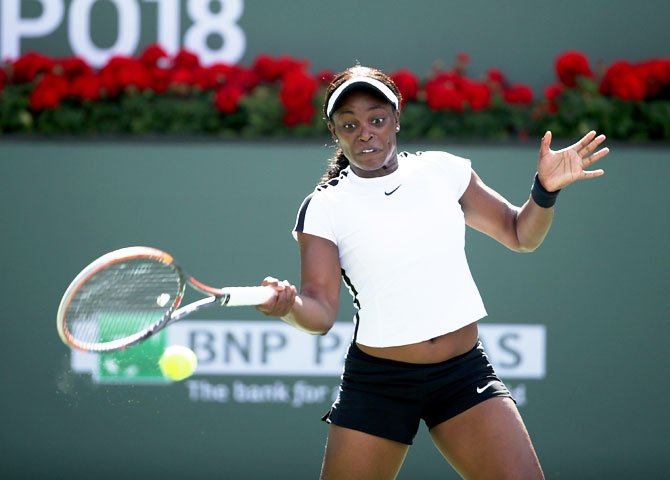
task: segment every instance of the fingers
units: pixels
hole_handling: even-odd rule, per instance
[[[295,301],[297,294],[297,289],[286,280],[280,281],[273,277],[266,277],[261,284],[264,286],[272,286],[275,290],[275,295],[262,305],[259,305],[255,308],[262,313],[269,316],[281,317],[289,313]]]
[[[588,171],[584,171],[582,174],[582,178],[592,178],[600,176],[604,174],[604,170],[600,169],[596,169],[598,170]]]
[[[574,144],[571,148],[573,148],[580,152],[590,144],[596,135],[596,132],[592,130],[592,131],[588,132],[581,140]],[[603,138],[599,143],[602,142]]]
[[[551,150],[550,147],[552,136],[552,135],[551,131],[547,131],[541,141],[540,152],[540,157],[544,156],[550,153]]]
[[[594,163],[604,156],[608,154],[609,152],[609,148],[605,147],[592,155],[588,157],[582,159],[582,168],[584,168]]]
[[[580,156],[585,157],[592,153],[601,143],[605,141],[606,138],[604,134],[601,134],[591,140],[580,148],[578,148],[578,152]],[[588,138],[589,136],[594,137],[597,132],[593,131],[583,138]],[[583,143],[580,140],[579,144]]]

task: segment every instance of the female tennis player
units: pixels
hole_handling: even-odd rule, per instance
[[[274,286],[277,295],[257,309],[312,334],[326,334],[336,320],[341,277],[351,291],[357,309],[354,338],[347,353],[339,396],[323,419],[330,424],[321,479],[395,478],[422,420],[426,423],[436,447],[462,477],[482,479],[543,479],[540,464],[511,394],[495,373],[478,339],[477,321],[487,315],[464,254],[465,224],[486,234],[514,251],[531,252],[539,247],[550,227],[558,191],[575,180],[600,176],[603,170],[583,170],[609,152],[607,148],[594,152],[606,137],[592,132],[570,147],[559,151],[550,150],[551,133],[547,132],[541,141],[538,165],[528,201],[518,208],[483,183],[465,159],[443,152],[398,153],[396,135],[400,128],[401,95],[392,80],[379,70],[357,65],[336,76],[327,90],[323,111],[334,140],[339,147],[325,178],[299,208],[294,233],[300,247],[301,265],[300,293],[288,282],[269,277],[262,283]]]

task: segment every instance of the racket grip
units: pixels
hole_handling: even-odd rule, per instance
[[[221,301],[222,306],[253,306],[263,304],[273,296],[275,295],[275,290],[269,286],[255,286],[251,287],[230,287],[222,289],[224,295]]]

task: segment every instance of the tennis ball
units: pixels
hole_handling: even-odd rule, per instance
[[[167,348],[164,352],[159,361],[159,365],[163,375],[175,381],[180,381],[192,375],[196,368],[198,362],[196,354],[189,348],[185,346],[175,345]]]

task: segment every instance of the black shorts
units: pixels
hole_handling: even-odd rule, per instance
[[[328,423],[360,431],[406,444],[411,445],[418,430],[420,419],[424,420],[429,429],[492,397],[512,397],[508,389],[496,375],[480,342],[468,352],[443,362],[432,364],[415,364],[379,358],[363,352],[354,342],[348,349],[339,394],[331,408],[322,419]]]

